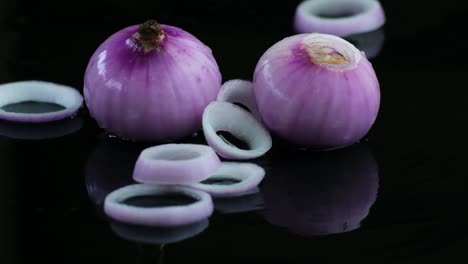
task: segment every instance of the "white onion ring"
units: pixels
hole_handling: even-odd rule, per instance
[[[255,188],[244,193],[237,197],[227,197],[223,198],[221,197],[213,199],[214,206],[216,211],[222,213],[226,214],[241,213],[262,210],[264,207],[264,201],[263,196],[258,187]]]
[[[217,97],[217,101],[235,103],[239,103],[243,105],[248,108],[251,113],[257,120],[261,120],[256,104],[253,89],[253,83],[250,81],[238,79],[234,79],[236,80],[231,80],[226,82],[222,85],[221,89]]]
[[[182,241],[193,237],[203,232],[209,225],[209,219],[204,219],[204,220],[187,225],[172,227],[154,227],[130,225],[118,222],[111,222],[111,230],[118,236],[127,240],[141,243],[154,244],[170,244]]]
[[[35,123],[55,121],[69,117],[76,113],[83,103],[83,98],[77,90],[71,87],[42,81],[23,81],[19,82],[14,82],[0,85],[0,118],[6,120],[18,122],[28,122]],[[30,101],[58,104],[66,108],[65,109],[58,111],[43,113],[17,113],[5,111],[1,107],[11,104],[25,102]]]
[[[385,22],[385,15],[382,7],[378,0],[309,0],[301,3],[297,8],[294,22],[296,30],[300,33],[321,33],[330,34],[338,36],[347,36],[353,34],[371,31],[381,27]],[[326,12],[337,15],[343,12],[350,12],[354,14],[347,17],[332,18],[320,17],[321,12]]]
[[[190,186],[206,192],[215,197],[233,197],[240,196],[257,187],[264,177],[265,171],[263,168],[255,164],[251,163],[222,162],[220,168],[212,175],[207,179],[221,179],[237,180],[241,182],[227,185],[197,183]]]
[[[243,159],[250,159],[259,157],[265,154],[272,146],[272,140],[269,133],[257,119],[247,111],[236,105],[225,102],[211,102],[205,109],[203,115],[203,129],[205,137],[209,145],[221,156],[225,158],[242,160]],[[245,141],[252,149],[246,150],[240,149],[226,142],[215,133],[222,130],[229,132],[238,138]]]
[[[220,164],[219,158],[211,147],[205,145],[191,144],[166,144],[145,149],[140,155],[136,163],[133,175],[134,180],[141,183],[152,184],[190,184],[205,180],[219,168]]]
[[[104,210],[106,214],[113,219],[121,222],[139,225],[152,226],[178,226],[197,222],[207,218],[213,213],[213,204],[210,195],[205,192],[185,186],[169,185],[156,185],[134,184],[118,189],[107,196],[104,203]],[[128,205],[121,202],[133,197],[148,195],[163,195],[166,194],[183,194],[198,200],[188,205],[178,206],[153,207],[149,208]]]

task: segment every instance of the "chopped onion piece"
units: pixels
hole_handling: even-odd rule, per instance
[[[137,242],[151,244],[170,244],[189,239],[203,232],[209,225],[209,219],[205,219],[194,223],[180,226],[170,227],[153,227],[133,225],[117,222],[111,222],[111,230],[120,237],[127,240]]]
[[[38,81],[23,81],[19,82],[14,82],[0,85],[0,119],[18,122],[29,122],[34,123],[55,121],[66,118],[75,114],[82,105],[83,101],[83,98],[77,90],[71,87],[56,84],[48,82]],[[22,113],[5,111],[3,108],[7,105],[30,101],[34,102],[49,103],[57,104],[63,106],[65,109],[57,111],[41,113]]]
[[[241,105],[246,107],[252,114],[257,120],[261,120],[257,108],[253,91],[253,83],[250,81],[238,79],[234,79],[236,80],[231,80],[226,82],[222,85],[221,89],[217,97],[217,101],[228,102]]]
[[[242,160],[243,159],[250,159],[259,157],[265,154],[272,146],[272,140],[269,133],[258,120],[257,120],[250,113],[238,106],[227,102],[212,102],[205,108],[203,116],[203,129],[205,137],[209,145],[221,156],[225,158]],[[238,138],[244,141],[249,145],[250,149],[247,150],[238,148],[217,135],[217,131],[226,131]]]
[[[211,147],[205,145],[189,144],[166,144],[145,149],[140,155],[136,163],[133,175],[133,179],[138,182],[150,184],[190,184],[205,180],[219,168],[220,164],[219,158]]]
[[[294,22],[296,30],[300,33],[321,33],[330,34],[338,36],[347,36],[353,34],[371,31],[381,27],[385,22],[385,15],[382,7],[378,0],[309,0],[301,3],[297,8]]]
[[[107,215],[113,219],[121,222],[140,225],[153,226],[178,226],[197,222],[207,218],[213,213],[213,204],[210,195],[205,192],[185,186],[169,185],[156,185],[134,184],[119,189],[109,194],[106,198],[104,204],[104,210]],[[186,205],[167,206],[161,207],[141,207],[128,205],[123,203],[127,199],[134,197],[152,195],[166,195],[169,194],[180,194],[188,196],[197,200],[196,202]]]
[[[232,184],[219,184],[197,183],[190,186],[206,192],[215,197],[234,197],[243,195],[248,191],[258,186],[264,177],[266,171],[261,167],[252,163],[222,162],[220,167],[213,175],[208,178],[209,181],[216,181],[231,180],[236,182]]]

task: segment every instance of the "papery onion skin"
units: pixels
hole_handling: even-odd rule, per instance
[[[316,148],[331,148],[349,145],[364,137],[371,127],[376,119],[380,104],[380,86],[372,65],[352,44],[335,36],[315,33],[297,35],[286,38],[277,43],[267,50],[258,63],[254,75],[254,91],[258,108],[264,124],[275,134],[295,144]],[[347,57],[344,65],[336,64],[318,63],[313,60],[310,53],[311,39],[322,39],[334,43],[340,47]]]
[[[99,126],[118,136],[131,139],[145,141],[173,141],[189,135],[201,127],[201,122],[203,110],[210,102],[215,100],[221,85],[221,75],[217,64],[210,49],[192,35],[178,28],[167,25],[161,25],[163,37],[154,50],[146,51],[134,36],[140,26],[131,26],[121,30],[109,37],[95,52],[91,58],[87,67],[84,80],[84,90],[85,100],[91,114],[97,121]]]

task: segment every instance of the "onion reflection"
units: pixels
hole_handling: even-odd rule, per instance
[[[378,168],[377,163],[367,145],[363,144],[359,144],[345,149],[332,151],[311,153],[304,151],[299,151],[282,156],[287,159],[281,162],[282,166],[270,171],[264,181],[263,191],[265,200],[264,216],[271,224],[284,227],[295,233],[308,236],[313,235],[323,235],[350,231],[359,228],[362,220],[366,218],[372,205],[376,200],[379,183]]]
[[[167,228],[159,227],[153,227],[133,225],[117,222],[111,222],[111,228],[114,233],[121,238],[131,241],[141,243],[159,245],[175,243],[191,238],[203,232],[209,225],[208,219],[206,219],[201,221],[187,225]]]
[[[0,120],[0,135],[6,137],[15,139],[28,140],[40,140],[56,138],[62,137],[71,134],[78,132],[83,126],[83,121],[81,117],[74,117],[52,122],[40,123],[25,123],[15,122]]]
[[[89,196],[94,203],[98,205],[102,205],[105,198],[109,193],[119,188],[133,183],[132,176],[135,163],[139,155],[145,146],[132,142],[110,137],[106,133],[100,136],[96,149],[89,155],[85,171],[86,188]]]
[[[240,196],[236,197],[217,198],[213,198],[214,205],[217,212],[227,214],[248,212],[262,210],[264,207],[264,200],[262,194],[258,188],[254,188],[254,189]]]

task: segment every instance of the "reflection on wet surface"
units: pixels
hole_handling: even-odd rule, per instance
[[[69,118],[57,121],[42,123],[27,123],[15,122],[0,120],[0,136],[2,136],[14,139],[31,140],[42,140],[62,137],[70,134],[77,133],[82,127],[84,122],[81,117],[77,116],[78,117]]]
[[[107,194],[121,187],[134,183],[132,176],[136,160],[145,146],[140,144],[135,144],[131,142],[112,137],[105,133],[99,136],[98,142],[96,148],[90,153],[85,170],[86,187],[90,198],[96,205],[102,205]]]
[[[177,206],[181,206],[188,205],[197,201],[197,199],[182,194],[178,194],[174,193],[175,194],[153,195],[135,196],[122,201],[122,203],[127,205],[146,208],[157,207]]]
[[[168,228],[158,227],[153,227],[133,225],[112,221],[110,223],[111,228],[114,233],[121,238],[134,242],[158,245],[177,243],[200,234],[208,227],[209,223],[208,219],[207,219],[187,225]]]
[[[26,102],[22,102],[10,104],[4,106],[0,108],[1,109],[7,112],[20,113],[35,113],[33,114],[42,113],[47,113],[60,111],[65,109],[66,108],[58,104],[52,103],[43,102],[29,101],[24,101]]]
[[[239,197],[231,198],[213,198],[216,212],[224,214],[258,212],[272,225],[282,227],[296,234],[310,236],[333,234],[352,231],[359,228],[376,199],[379,186],[378,166],[370,149],[366,144],[358,143],[347,148],[330,151],[312,151],[293,148],[278,148],[267,155],[261,163],[269,164],[266,176],[261,186]],[[89,157],[86,172],[86,182],[89,195],[96,205],[102,205],[105,195],[118,188],[133,183],[132,176],[134,165],[139,154],[146,146],[110,137],[104,134],[100,138],[96,148]],[[129,204],[147,207],[166,205],[184,205],[190,202],[188,197],[161,197],[133,197]],[[149,230],[145,227],[117,224],[117,230],[132,230]],[[166,228],[157,227],[151,240],[156,242],[159,234],[164,233]],[[174,230],[168,228],[167,232],[172,234]]]
[[[376,201],[379,184],[378,166],[370,150],[365,144],[357,144],[348,148],[334,151],[318,152],[297,151],[287,155],[285,160],[277,167],[269,171],[262,188],[265,200],[264,216],[267,221],[274,225],[284,227],[295,233],[308,236],[313,235],[322,235],[346,232],[359,228],[361,221],[366,218],[372,205]]]
[[[262,210],[264,207],[264,201],[263,196],[259,189],[255,187],[255,189],[250,191],[250,192],[240,196],[236,197],[218,198],[214,198],[213,201],[215,209],[218,213],[227,214],[242,213],[258,211]]]

